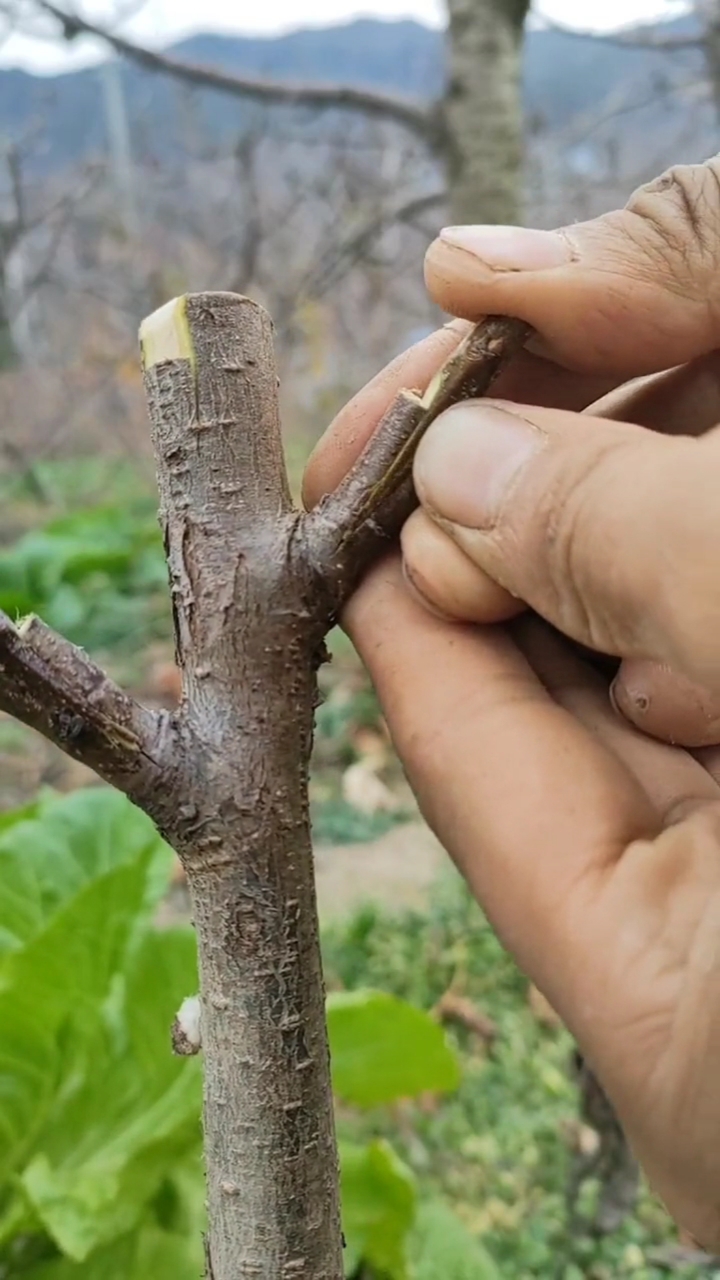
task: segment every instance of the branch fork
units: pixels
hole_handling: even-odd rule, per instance
[[[177,715],[150,711],[125,694],[83,653],[33,618],[18,626],[0,614],[0,708],[24,721],[125,792],[151,816],[186,866],[200,953],[205,1141],[209,1209],[208,1272],[216,1280],[341,1280],[343,1273],[337,1162],[307,792],[318,660],[323,638],[363,573],[401,527],[415,505],[411,465],[420,438],[438,413],[459,400],[483,394],[529,336],[525,324],[493,317],[474,328],[425,394],[402,392],[344,482],[310,514],[292,507],[282,452],[271,322],[259,305],[233,294],[210,293],[174,300],[143,324],[141,341],[174,615],[177,658],[183,673],[184,700]],[[176,1049],[194,1052],[198,1038],[185,1013],[176,1028]]]

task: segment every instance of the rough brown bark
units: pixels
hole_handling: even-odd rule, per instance
[[[205,1076],[204,1125],[210,1223],[208,1254],[214,1280],[249,1276],[338,1280],[342,1275],[337,1167],[307,801],[307,782],[317,670],[326,620],[313,606],[313,580],[295,546],[299,516],[292,510],[282,458],[270,320],[257,306],[231,294],[188,298],[184,313],[190,350],[154,351],[151,336],[146,339],[146,377],[176,626],[177,656],[184,678],[185,720],[202,746],[202,764],[189,759],[182,806],[163,832],[185,861],[200,955]]]
[[[35,622],[20,631],[0,615],[0,704],[125,790],[149,813],[183,860],[191,890],[200,957],[205,1139],[209,1218],[207,1270],[209,1280],[337,1280],[343,1275],[337,1163],[309,824],[307,787],[318,670],[326,631],[357,578],[414,504],[409,471],[419,435],[446,404],[483,389],[526,338],[526,327],[511,319],[480,324],[426,395],[402,398],[377,432],[334,503],[308,516],[292,509],[281,450],[270,320],[259,306],[234,294],[205,294],[174,301],[143,326],[143,357],[156,457],[184,701],[175,716],[154,715],[127,698],[79,651]]]
[[[524,24],[530,0],[448,0],[450,24],[449,51],[449,81],[443,108],[452,217],[457,224],[480,223],[515,224],[521,217],[523,138],[521,87],[521,55]]]
[[[85,652],[58,636],[39,619],[31,615],[17,626],[0,610],[0,709],[30,726],[60,746],[68,754],[123,791],[142,807],[159,787],[167,791],[175,754],[176,726],[166,712],[154,712],[137,703],[114,684],[106,674],[91,661]]]

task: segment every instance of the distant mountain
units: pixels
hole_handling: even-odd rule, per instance
[[[440,93],[444,75],[443,35],[412,21],[359,20],[341,26],[303,30],[270,39],[204,34],[185,41],[171,49],[179,57],[240,72],[310,81],[341,82],[383,88],[428,99]],[[628,86],[646,87],[667,74],[669,58],[649,50],[623,48],[598,40],[542,30],[528,33],[525,61],[525,102],[531,117],[555,127],[598,108]],[[17,139],[40,130],[43,163],[51,169],[97,153],[106,146],[101,76],[96,68],[43,78],[18,70],[0,70],[0,135]],[[135,147],[151,155],[173,144],[189,119],[209,137],[221,137],[237,130],[247,117],[248,105],[219,94],[184,90],[176,81],[148,73],[126,63],[122,67]],[[684,65],[699,78],[701,64],[697,54],[683,54]],[[663,32],[683,31],[686,23],[665,24]]]

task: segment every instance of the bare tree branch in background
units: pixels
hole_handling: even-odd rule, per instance
[[[80,35],[89,35],[101,39],[120,55],[149,71],[167,74],[199,87],[214,90],[236,97],[276,105],[299,106],[320,110],[342,110],[357,111],[368,117],[394,121],[431,143],[436,139],[437,125],[434,112],[413,101],[394,95],[342,85],[318,85],[265,80],[255,77],[241,76],[188,62],[142,46],[75,13],[64,10],[49,0],[34,0],[38,7],[58,22],[66,39],[71,40]],[[13,0],[4,0],[5,8],[11,9]]]
[[[573,38],[598,40],[624,49],[653,51],[670,55],[689,51],[700,52],[704,60],[712,93],[716,114],[720,122],[720,0],[694,0],[690,7],[697,24],[697,33],[668,35],[651,26],[625,32],[598,33],[573,29],[549,19],[544,20],[545,26]]]
[[[344,85],[298,84],[235,74],[190,63],[166,53],[154,51],[50,0],[0,0],[0,12],[11,13],[24,5],[57,21],[66,40],[86,34],[105,41],[115,52],[148,71],[167,74],[195,86],[267,104],[323,110],[341,110],[401,126],[422,142],[446,167],[453,217],[457,221],[513,222],[518,218],[522,162],[521,55],[524,27],[531,0],[447,0],[449,15],[449,64],[446,88],[440,100],[427,105],[387,92]]]

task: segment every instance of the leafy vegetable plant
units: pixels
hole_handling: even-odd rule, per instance
[[[179,1005],[197,987],[195,940],[189,927],[157,928],[156,907],[167,889],[173,858],[148,819],[115,791],[93,787],[64,797],[44,796],[27,808],[0,816],[0,1279],[18,1280],[197,1280],[202,1268],[203,1186],[200,1139],[200,1059],[172,1057],[168,1032]],[[415,1177],[384,1138],[341,1146],[343,1206],[348,1276],[464,1280],[476,1246],[450,1214],[451,1231],[437,1229],[438,1206],[419,1205]],[[427,1014],[390,994],[364,990],[334,993],[327,999],[334,1091],[342,1105],[368,1109],[420,1094],[452,1092],[460,1082],[457,1058],[439,1025]]]
[[[102,647],[131,639],[135,646],[138,639],[164,631],[167,625],[166,572],[154,502],[139,501],[88,508],[56,519],[44,527],[27,533],[0,555],[0,608],[12,618],[36,613],[49,625],[87,647]]]

